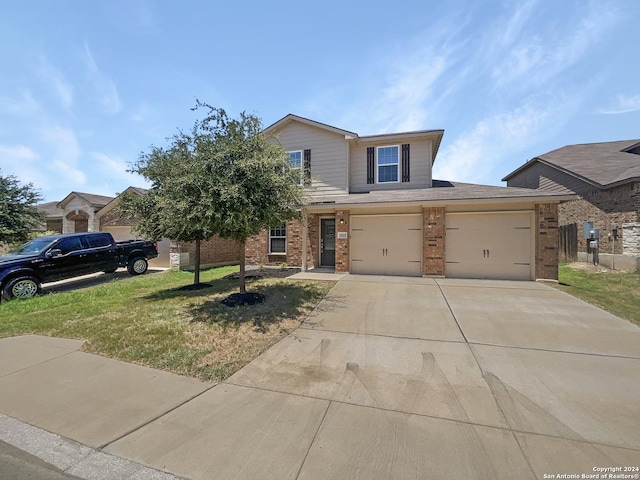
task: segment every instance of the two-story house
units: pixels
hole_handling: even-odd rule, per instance
[[[303,269],[327,267],[339,272],[366,274],[533,280],[538,279],[557,279],[558,255],[558,203],[576,196],[521,188],[499,187],[433,180],[432,169],[444,133],[441,129],[365,136],[290,114],[265,129],[289,152],[292,164],[311,180],[310,203],[305,209],[305,221],[276,225],[247,241],[245,253],[248,264],[297,266]]]

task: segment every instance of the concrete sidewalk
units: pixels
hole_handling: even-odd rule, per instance
[[[196,380],[80,352],[81,342],[33,336],[0,339],[0,435],[0,439],[47,461],[66,472],[85,478],[172,478],[169,474],[194,479],[226,478],[297,479],[352,478],[370,479],[449,478],[544,478],[544,474],[594,474],[593,467],[640,466],[640,328],[545,285],[531,282],[501,282],[348,275],[341,279],[300,328],[223,383],[214,387]],[[49,438],[39,448],[29,440],[35,435]]]

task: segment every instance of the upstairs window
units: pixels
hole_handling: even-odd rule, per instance
[[[286,225],[284,224],[278,227],[271,227],[269,230],[269,254],[286,254]]]
[[[389,146],[377,147],[377,179],[378,183],[383,183],[398,182],[399,174],[399,160],[398,145],[394,146]]]
[[[301,149],[297,151],[293,151],[289,152],[289,160],[291,168],[299,172],[297,179],[297,183],[300,184],[302,183],[302,177],[303,157],[303,153]]]

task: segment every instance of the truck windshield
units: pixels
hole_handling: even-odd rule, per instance
[[[10,252],[10,254],[15,255],[31,255],[38,254],[45,249],[52,243],[51,239],[40,238],[28,242],[22,245],[16,249]]]

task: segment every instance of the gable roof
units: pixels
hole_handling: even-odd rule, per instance
[[[122,194],[127,193],[133,193],[137,194],[141,196],[146,194],[148,191],[148,189],[137,187],[129,186],[124,191],[120,193],[108,203],[101,209],[97,213],[97,217],[99,218],[111,211],[118,203]]]
[[[64,212],[57,206],[59,202],[57,200],[52,202],[46,202],[35,206],[37,210],[45,215],[47,219],[62,218]]]
[[[357,133],[348,131],[303,117],[292,114],[289,114],[264,129],[264,132],[270,132],[281,128],[292,121],[296,121],[305,124],[319,128],[335,133],[343,135],[346,137],[358,137]]]
[[[640,139],[632,140],[570,145],[557,149],[534,158],[506,176],[501,181],[507,181],[528,168],[537,162],[551,167],[580,179],[598,188],[610,188],[617,185],[634,181],[640,181]]]
[[[345,136],[345,140],[354,141],[368,141],[372,142],[382,140],[392,140],[404,138],[433,136],[434,140],[432,148],[432,163],[434,162],[444,133],[443,129],[412,131],[360,136],[357,133],[345,130],[293,114],[289,114],[264,129],[264,132],[271,132],[276,131],[291,122],[295,121]]]
[[[102,208],[115,198],[114,197],[98,195],[87,193],[77,192],[73,191],[57,204],[58,208],[63,208],[71,201],[74,196],[78,197],[82,199],[95,208]]]

